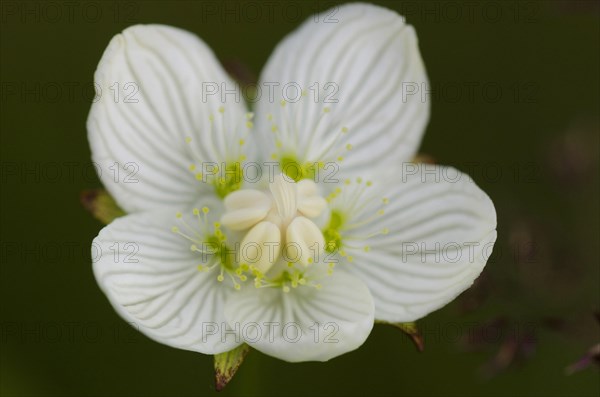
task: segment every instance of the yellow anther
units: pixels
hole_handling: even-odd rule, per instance
[[[372,187],[372,181],[367,181],[366,184],[366,186],[370,187],[371,185]]]
[[[347,258],[349,262],[353,262],[354,259],[353,256],[348,256]]]
[[[330,108],[329,107],[325,107],[324,109],[323,107],[323,111],[324,113],[328,113],[330,112]]]
[[[205,266],[201,265],[198,265],[197,268],[198,271],[203,271],[205,270]]]
[[[341,130],[343,134],[344,133],[347,133],[348,132],[348,128],[344,127],[343,126]]]
[[[182,218],[182,214],[181,212],[177,212],[176,214],[176,218],[180,219]]]
[[[382,200],[383,203],[387,205],[388,203],[389,205],[389,199],[386,197],[385,196]]]
[[[239,291],[241,289],[241,285],[237,283],[234,284],[234,289]]]
[[[195,176],[196,179],[199,180],[203,180],[203,174],[201,173],[196,173]]]
[[[287,286],[283,286],[283,292],[285,293],[289,293],[290,291],[290,290],[289,286],[285,285]]]
[[[273,117],[272,114],[267,114],[267,119],[268,121],[272,121]]]
[[[221,107],[220,106],[218,110],[220,113],[224,113],[225,112],[225,108],[222,106]]]
[[[205,207],[202,208],[202,211],[204,214],[208,214],[210,210],[209,209],[209,208],[205,206]]]
[[[224,276],[221,274],[217,276],[217,281],[219,282],[223,282],[224,280]]]
[[[356,181],[357,181],[358,184],[361,184],[363,180],[362,179],[361,177],[357,177]]]
[[[177,233],[179,232],[179,228],[177,226],[173,226],[171,229],[172,232]]]
[[[378,211],[377,214],[380,215],[384,215],[385,211],[382,209]]]
[[[277,125],[272,125],[271,130],[271,131],[275,133],[276,131],[277,133],[278,129]]]
[[[186,143],[190,143],[192,140],[192,138],[190,137],[186,137],[185,140]]]
[[[194,171],[196,169],[196,165],[195,164],[191,164],[189,167],[190,172],[191,171]]]
[[[349,179],[347,179],[343,182],[347,185],[350,185],[351,184],[351,180]]]
[[[337,159],[337,161],[341,162],[342,161],[345,159],[341,156],[340,155]]]
[[[255,114],[251,112],[247,112],[249,113],[246,113],[246,119],[249,120],[253,119],[254,115]]]
[[[199,215],[200,212],[198,208],[194,208],[192,212],[193,212],[194,215]]]
[[[348,151],[352,150],[353,147],[349,142],[346,146],[346,148]]]
[[[286,104],[286,102],[283,98],[280,102],[280,103],[283,108]]]
[[[245,140],[244,139],[240,139],[239,141],[239,145],[242,146],[245,144]]]
[[[371,249],[370,246],[365,246],[364,249],[365,252],[370,252]]]
[[[382,230],[382,234],[387,235],[389,233],[389,229],[387,228],[385,228]]]
[[[250,129],[253,128],[254,125],[253,122],[249,121],[246,122],[246,127]]]
[[[193,244],[190,246],[190,250],[192,251],[196,251],[197,249],[197,245]]]

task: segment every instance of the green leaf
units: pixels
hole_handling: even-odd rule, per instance
[[[94,217],[104,224],[108,224],[118,217],[126,215],[125,211],[121,209],[107,191],[103,189],[92,189],[83,191],[80,196],[81,202],[85,209],[89,211]]]
[[[424,339],[419,330],[415,322],[401,323],[392,323],[380,320],[376,320],[376,323],[385,324],[393,326],[399,329],[411,338],[415,345],[418,351],[422,352],[424,349]]]
[[[215,355],[214,358],[215,378],[216,384],[216,390],[219,391],[223,390],[225,386],[229,383],[236,373],[246,356],[250,350],[250,346],[243,344],[232,350],[224,353]]]

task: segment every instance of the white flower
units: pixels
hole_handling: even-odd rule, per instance
[[[451,168],[410,164],[419,144],[429,115],[429,104],[419,95],[407,95],[406,88],[428,84],[413,28],[394,12],[364,3],[340,6],[335,23],[323,23],[323,18],[308,20],[277,47],[261,74],[262,94],[252,115],[237,95],[221,92],[235,87],[207,46],[194,35],[172,27],[138,24],[112,39],[98,66],[94,79],[103,94],[92,107],[87,125],[94,161],[102,167],[101,180],[127,214],[111,223],[95,239],[94,248],[102,254],[94,264],[95,277],[119,314],[152,339],[171,346],[211,354],[226,352],[245,342],[265,353],[287,361],[326,360],[359,347],[369,335],[375,319],[390,322],[412,322],[445,305],[470,286],[482,270],[496,237],[496,214],[491,200],[465,175]],[[130,82],[137,84],[136,103],[115,100],[110,88]],[[137,183],[128,183],[107,170],[117,164],[123,176],[135,168]],[[282,88],[288,82],[303,89],[300,99],[293,102]],[[264,174],[252,184],[256,171],[247,164],[260,165]],[[218,94],[207,94],[208,86],[220,88]],[[271,97],[267,84],[279,83]],[[324,104],[334,89],[336,102]],[[264,165],[274,161],[276,169]]]

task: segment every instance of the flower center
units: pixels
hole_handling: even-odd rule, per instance
[[[180,226],[173,226],[172,231],[191,242],[190,249],[199,255],[198,270],[204,272],[216,272],[219,283],[226,281],[237,290],[252,276],[256,288],[269,287],[282,288],[285,293],[300,286],[322,288],[317,281],[323,274],[321,266],[308,266],[315,262],[327,265],[326,275],[332,275],[338,255],[353,263],[352,253],[357,250],[370,251],[370,246],[363,245],[365,241],[375,236],[388,234],[388,228],[379,229],[374,221],[384,215],[384,210],[380,209],[373,213],[373,205],[380,208],[388,203],[388,198],[378,199],[376,195],[366,193],[372,184],[357,177],[356,183],[346,179],[343,187],[338,187],[324,198],[319,195],[316,184],[311,180],[305,179],[295,182],[283,173],[275,177],[266,190],[249,189],[238,190],[227,195],[224,202],[226,211],[219,222],[210,223],[208,217],[209,207],[194,208],[192,212],[197,221],[189,224],[181,212],[175,214]],[[326,208],[328,221],[321,232],[313,220],[320,216]],[[228,228],[227,236],[222,226]]]
[[[238,190],[226,196],[225,201],[226,212],[221,219],[221,224],[232,230],[245,233],[239,248],[240,262],[265,275],[282,256],[286,263],[299,263],[307,267],[317,256],[325,250],[325,241],[322,233],[312,219],[319,217],[327,205],[326,200],[318,195],[316,183],[307,179],[296,182],[283,174],[278,174],[269,185],[268,191],[250,189]]]

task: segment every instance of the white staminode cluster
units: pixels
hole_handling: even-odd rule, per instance
[[[221,220],[222,225],[232,230],[247,232],[240,245],[241,262],[252,263],[260,272],[265,273],[273,266],[280,256],[282,248],[287,251],[283,255],[306,266],[313,261],[314,255],[324,250],[325,242],[322,232],[311,219],[319,216],[327,206],[326,200],[318,195],[316,183],[305,178],[297,183],[283,174],[278,174],[269,185],[269,192],[249,189],[235,191],[226,197],[224,202],[226,211]]]

